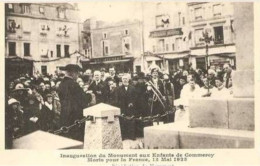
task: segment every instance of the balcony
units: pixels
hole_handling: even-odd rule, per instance
[[[214,44],[216,45],[220,44],[224,44],[224,40],[223,39],[221,40],[214,40]]]

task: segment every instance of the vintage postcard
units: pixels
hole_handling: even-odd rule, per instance
[[[1,103],[2,113],[0,165],[74,165],[147,166],[208,165],[260,165],[259,122],[259,71],[259,29],[260,3],[253,1],[249,2],[155,1],[98,1],[39,2],[0,2],[1,40],[1,85],[3,90]]]

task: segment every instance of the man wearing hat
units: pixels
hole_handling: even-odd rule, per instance
[[[79,120],[83,118],[83,109],[87,107],[89,102],[91,101],[91,95],[85,93],[81,87],[80,89],[80,87],[76,81],[81,70],[81,68],[77,65],[71,64],[69,64],[64,67],[60,68],[60,69],[65,71],[65,76],[63,80],[61,82],[58,89],[58,93],[60,100],[61,106],[60,121],[60,125],[63,126],[67,126],[71,125],[76,121],[74,120]],[[64,136],[74,139],[82,141],[84,140],[84,125],[80,126],[82,127],[75,127],[70,130],[67,134],[64,134]]]
[[[152,77],[150,81],[151,82],[153,87],[157,89],[157,94],[160,95],[160,100],[152,90],[149,84],[147,87],[147,90],[149,98],[150,108],[151,106],[150,113],[148,113],[152,116],[159,114],[163,115],[162,114],[164,113],[164,109],[162,103],[160,101],[161,98],[161,101],[165,101],[165,99],[164,88],[163,83],[161,79],[159,79],[159,72],[158,68],[153,68],[151,71],[151,75]]]

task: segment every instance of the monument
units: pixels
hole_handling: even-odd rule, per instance
[[[108,104],[101,103],[94,106],[87,108],[83,110],[83,113],[85,117],[90,116],[94,117],[92,121],[86,121],[85,127],[84,148],[85,149],[122,149],[123,147],[119,121],[120,109],[116,107],[108,105]]]
[[[232,72],[233,88],[233,98],[224,98],[221,96],[218,98],[203,98],[193,99],[189,101],[189,107],[188,111],[189,117],[188,123],[178,122],[164,125],[148,127],[144,128],[144,138],[145,148],[161,148],[165,149],[174,148],[186,149],[191,148],[191,149],[216,148],[254,148],[254,84],[254,7],[253,3],[234,3],[234,25],[236,37],[236,62],[237,70]]]

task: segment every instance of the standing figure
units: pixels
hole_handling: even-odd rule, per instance
[[[60,126],[67,126],[71,125],[76,121],[74,120],[79,120],[83,118],[83,109],[87,107],[89,102],[91,101],[91,96],[85,93],[82,88],[78,85],[76,81],[78,77],[79,73],[81,69],[78,65],[70,64],[69,64],[64,67],[61,68],[61,70],[65,70],[65,76],[63,80],[61,82],[58,89],[58,93],[60,100],[61,105],[60,122]],[[74,139],[82,141],[84,140],[84,125],[79,126],[81,127],[76,127],[72,128],[69,132],[64,134],[64,136]]]
[[[159,76],[159,72],[157,68],[155,68],[151,70],[151,75],[152,77],[150,81],[148,82],[147,91],[149,98],[150,112],[149,114],[152,116],[157,115],[161,115],[165,113],[165,105],[163,105],[166,98],[165,99],[164,86],[162,80],[160,80],[158,76]],[[157,93],[154,93],[155,92]]]
[[[39,121],[41,130],[45,131],[52,130],[54,129],[54,125],[55,113],[53,103],[53,96],[51,94],[47,94],[46,96],[46,100],[40,112],[40,117]]]
[[[99,71],[95,71],[94,73],[94,77],[92,82],[89,87],[89,91],[90,90],[95,94],[96,100],[96,104],[103,102],[103,104],[106,100],[106,92],[107,88],[105,82],[104,83],[101,79],[101,72]]]
[[[135,90],[133,86],[129,84],[129,77],[126,73],[124,76],[123,74],[122,81],[123,85],[118,88],[117,91],[116,96],[117,106],[121,109],[121,113],[129,117],[134,116],[136,115],[135,110],[134,108],[135,104],[134,102],[136,98],[136,95]],[[135,124],[134,120],[130,120],[122,118],[120,120],[120,124],[122,136],[123,139],[135,139]]]

